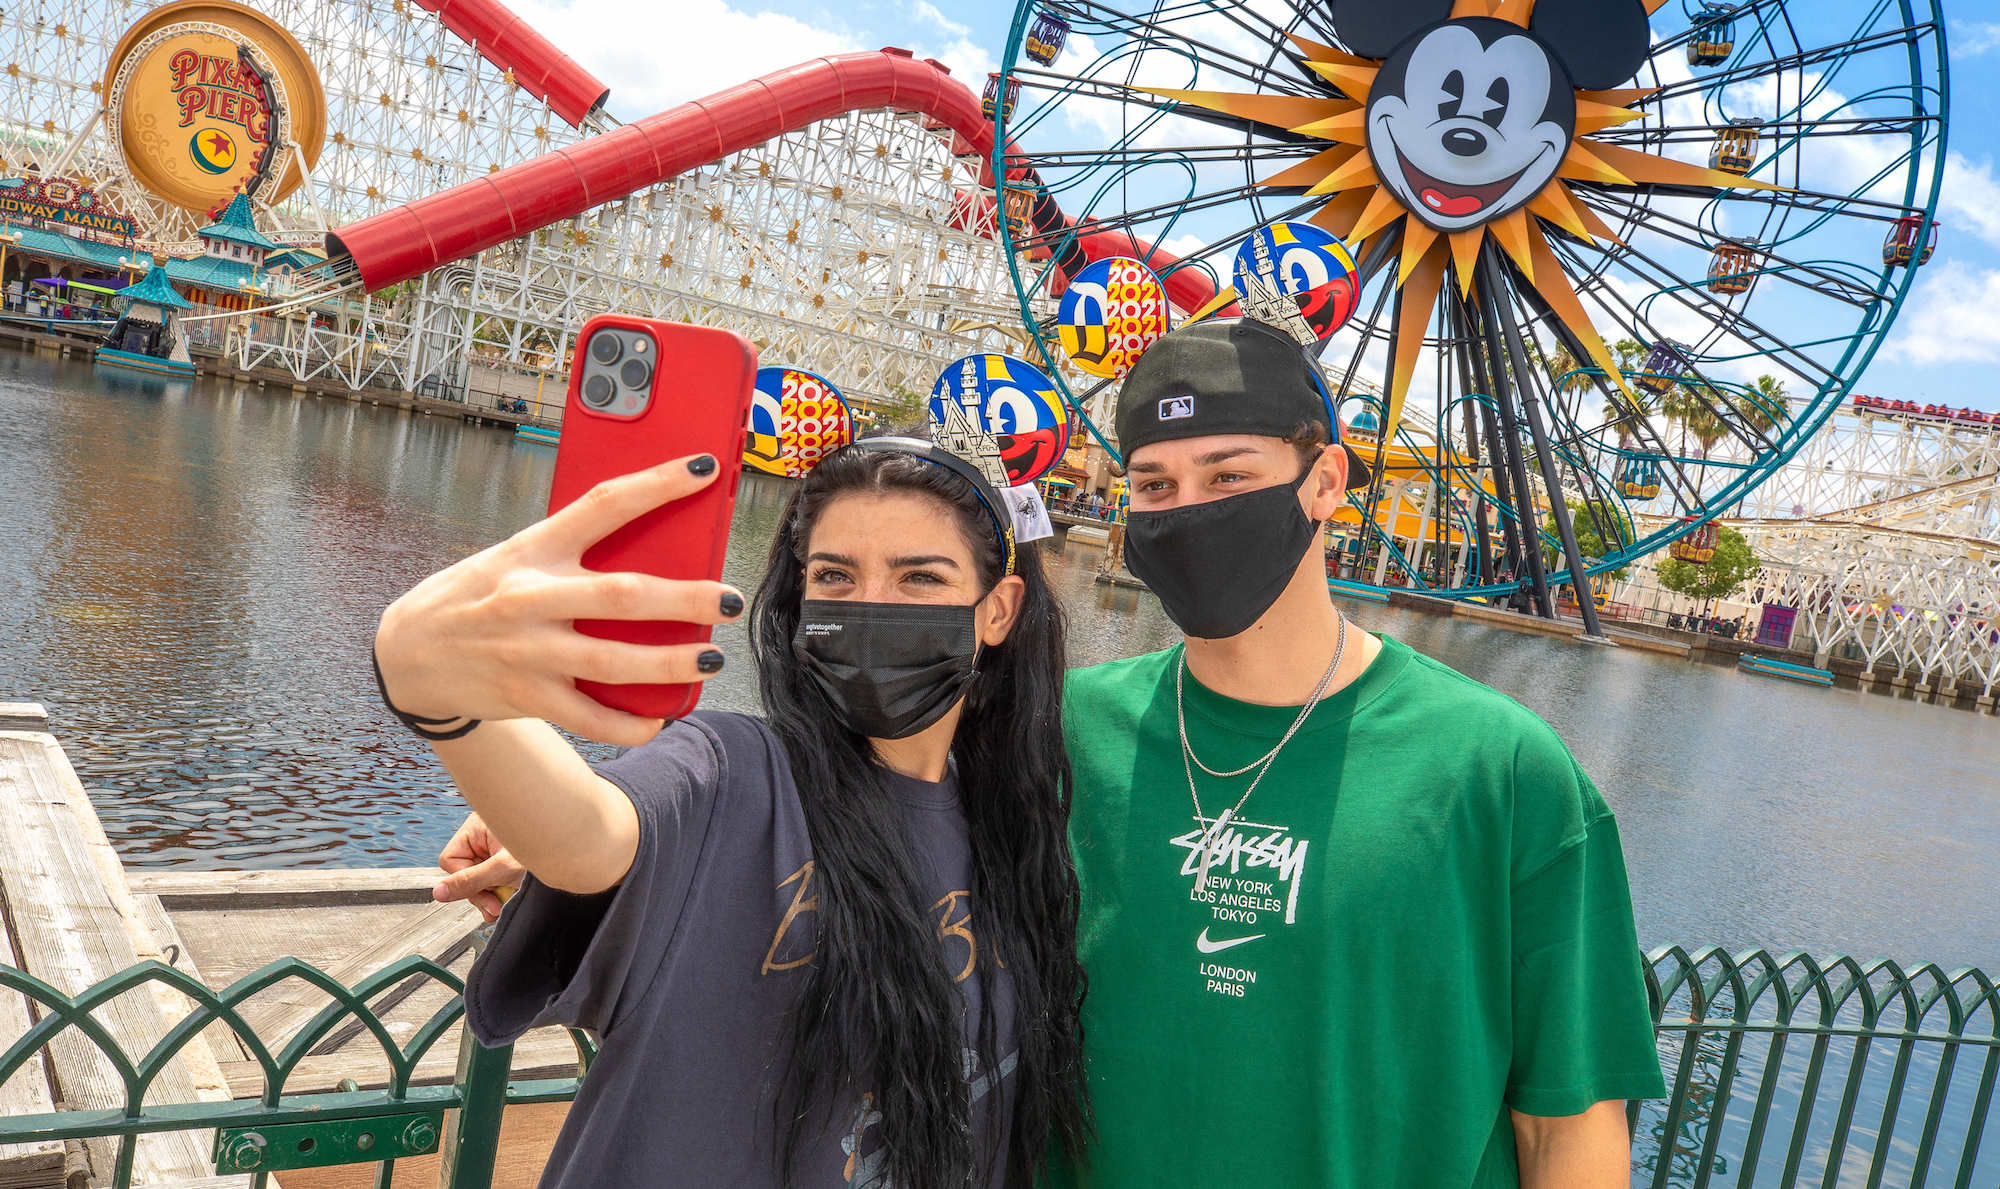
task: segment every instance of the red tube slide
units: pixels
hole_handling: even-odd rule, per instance
[[[329,257],[351,257],[367,290],[377,290],[576,215],[784,134],[853,111],[883,107],[918,113],[961,138],[956,148],[988,158],[994,129],[981,115],[979,99],[936,61],[915,61],[906,50],[885,50],[819,58],[764,76],[329,232],[326,240]],[[1078,239],[1078,261],[1062,261],[1066,276],[1085,259],[1121,254],[1149,258],[1162,270],[1178,260],[1120,231],[1090,231]],[[1169,279],[1169,297],[1186,312],[1207,304],[1216,291],[1203,274],[1180,268]],[[1051,199],[1043,194],[1034,218],[1038,229],[1069,225]]]
[[[573,127],[580,127],[583,120],[606,101],[609,88],[496,0],[416,0],[420,6],[436,15],[449,31],[472,46],[487,62],[513,73],[517,85],[546,102],[555,113]]]

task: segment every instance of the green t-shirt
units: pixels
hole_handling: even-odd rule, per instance
[[[1226,832],[1203,894],[1195,890],[1200,835],[1181,759],[1173,685],[1181,648],[1071,673],[1065,700],[1066,733],[1077,786],[1071,833],[1083,896],[1079,946],[1089,985],[1084,1014],[1086,1057],[1099,1134],[1085,1169],[1056,1168],[1054,1185],[1151,1189],[1167,1185],[1486,1189],[1518,1184],[1509,1108],[1536,1115],[1573,1115],[1600,1101],[1664,1096],[1618,834],[1612,813],[1552,729],[1523,706],[1389,639],[1357,681],[1319,704]],[[1189,740],[1203,762],[1225,772],[1263,755],[1288,728],[1297,710],[1245,704],[1213,694],[1188,677],[1185,698]],[[1195,769],[1201,812],[1210,822],[1242,795],[1250,776],[1216,780]]]

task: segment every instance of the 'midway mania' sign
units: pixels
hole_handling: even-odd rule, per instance
[[[0,188],[0,216],[9,221],[64,225],[129,240],[137,232],[133,220],[110,210],[94,191],[66,179],[30,179],[17,186]]]

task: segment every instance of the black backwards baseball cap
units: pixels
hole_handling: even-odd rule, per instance
[[[1322,425],[1348,455],[1348,489],[1367,486],[1373,477],[1367,462],[1346,442],[1332,411],[1331,393],[1317,362],[1284,331],[1252,319],[1209,319],[1176,329],[1150,346],[1130,369],[1119,396],[1115,423],[1120,449],[1127,460],[1139,449],[1155,442],[1225,434],[1244,434],[1291,438],[1301,425]]]

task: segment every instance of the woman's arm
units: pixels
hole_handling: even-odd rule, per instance
[[[468,803],[524,868],[542,882],[560,890],[582,894],[599,892],[619,883],[629,871],[638,845],[638,817],[631,801],[620,789],[595,773],[574,748],[543,720],[525,718],[486,723],[466,737],[432,745]]]
[[[657,734],[662,722],[609,709],[575,689],[576,678],[615,683],[696,683],[718,671],[721,653],[710,644],[648,646],[598,639],[573,630],[576,619],[660,620],[712,624],[741,614],[741,594],[715,582],[667,580],[637,573],[601,573],[583,568],[579,558],[592,544],[646,511],[704,488],[718,471],[713,459],[701,455],[607,481],[547,519],[426,579],[385,610],[375,637],[376,656],[389,697],[403,712],[435,719],[479,719],[482,724],[462,738],[432,743],[462,793],[498,839],[539,881],[568,892],[591,893],[616,885],[630,869],[638,842],[637,814],[625,793],[596,774],[549,723],[597,740],[636,746]]]

